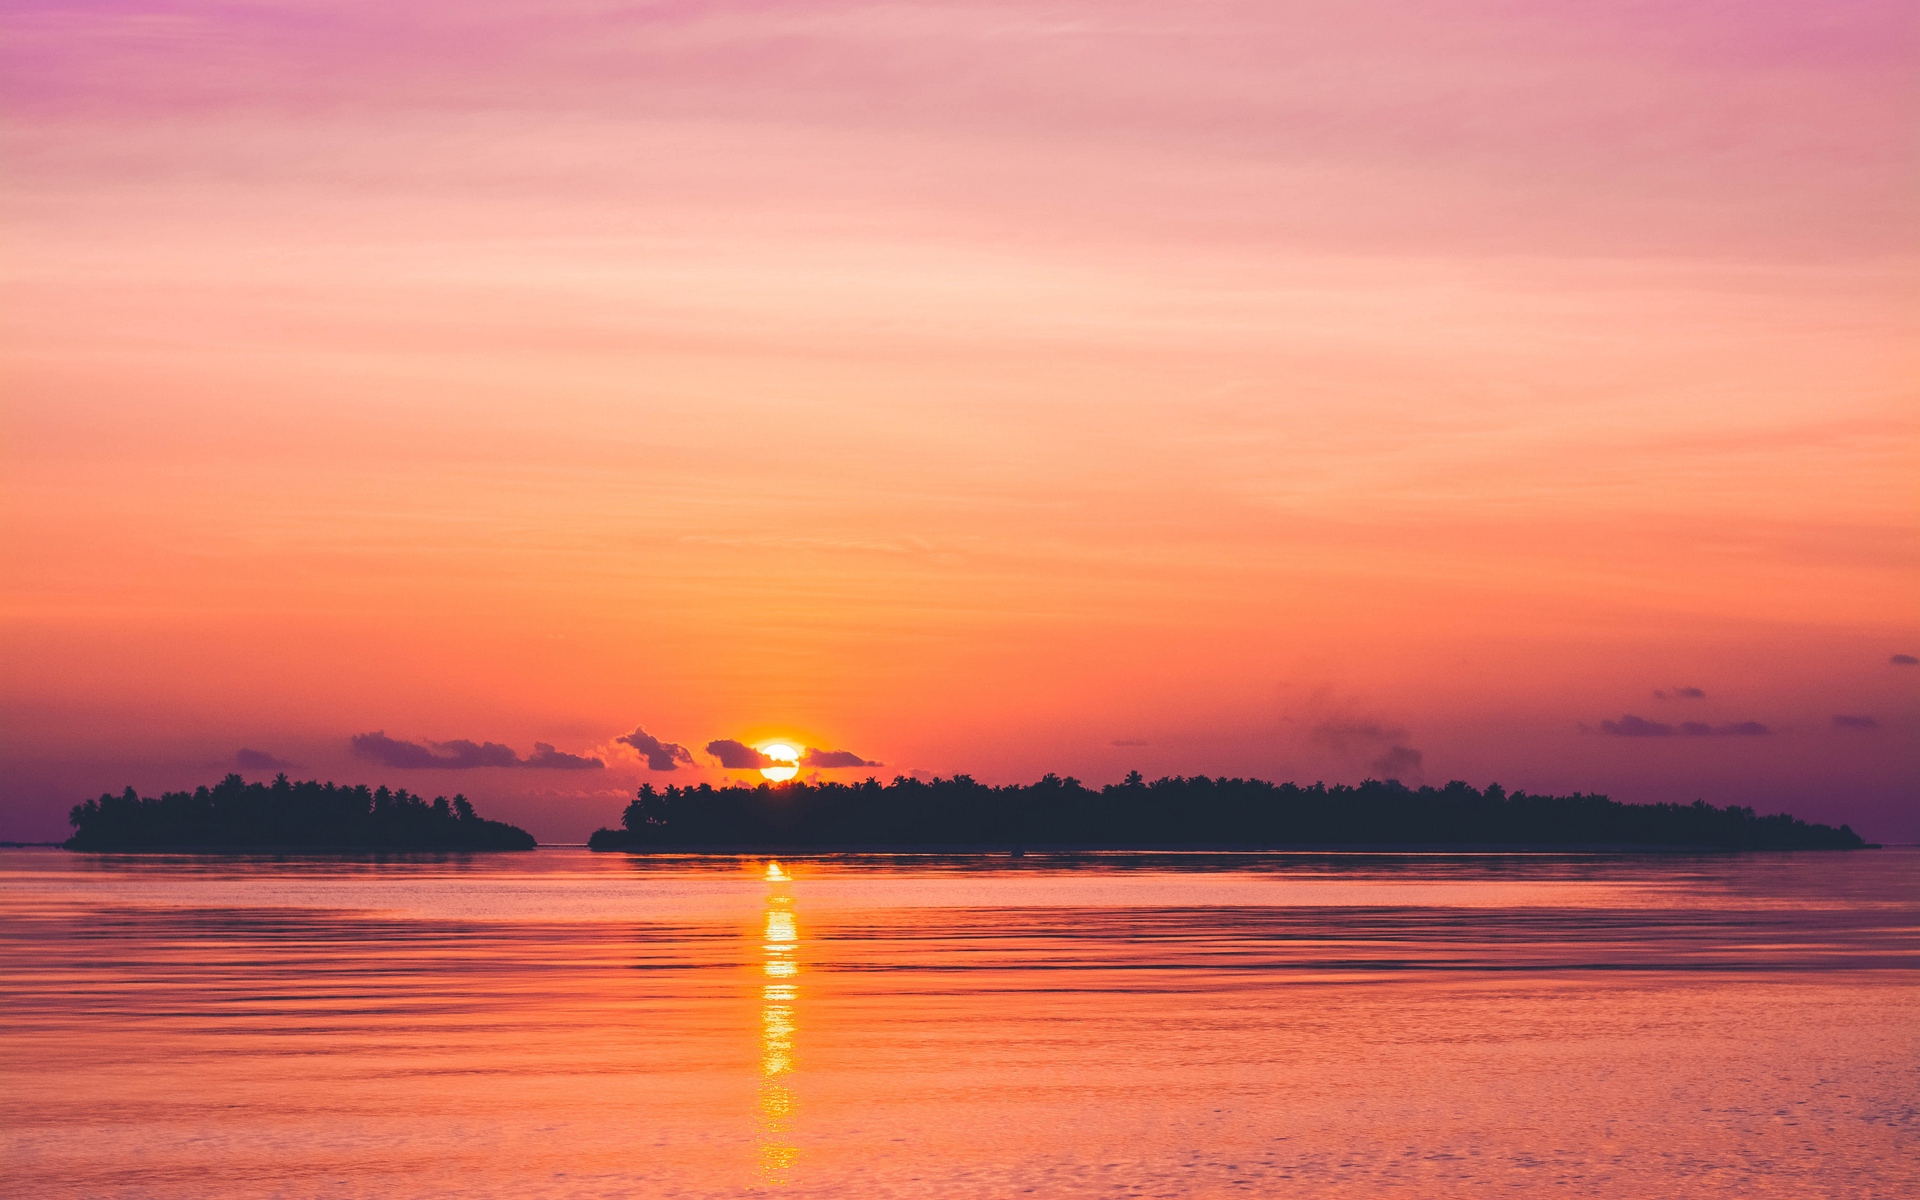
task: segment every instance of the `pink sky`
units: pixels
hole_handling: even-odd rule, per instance
[[[301,765],[295,774],[470,794],[484,811],[565,841],[613,820],[636,783],[722,779],[704,744],[779,735],[912,770],[1022,781],[1049,769],[1104,783],[1130,770],[1358,781],[1401,745],[1408,778],[1789,809],[1893,840],[1920,840],[1920,665],[1920,522],[1915,340],[1920,257],[1920,42],[1910,4],[382,4],[334,3],[12,5],[0,43],[0,562],[0,838],[63,837],[65,808],[92,793],[210,782],[247,746]],[[348,737],[376,730],[413,742],[467,739],[601,756],[605,770],[397,770],[353,756]],[[698,767],[651,773],[615,738],[636,728],[695,749]],[[1617,736],[1623,718],[1766,734]]]

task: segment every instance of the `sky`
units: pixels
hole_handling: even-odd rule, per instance
[[[965,772],[988,782],[1196,773],[1355,782],[1369,776],[1786,810],[1888,840],[1920,841],[1920,17],[1899,1],[1639,3],[641,3],[504,0],[20,3],[0,23],[0,838],[61,838],[68,806],[104,790],[192,787],[233,770],[466,793],[483,811],[563,842],[615,821],[636,786],[745,778],[708,745],[779,738],[813,751],[820,779]]]

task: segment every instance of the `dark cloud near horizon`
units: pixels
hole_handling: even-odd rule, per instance
[[[534,752],[521,762],[522,767],[534,769],[561,769],[568,770],[603,769],[605,764],[600,758],[572,754],[558,750],[550,744],[542,742],[534,742]]]
[[[1703,689],[1696,687],[1680,687],[1669,690],[1656,690],[1653,694],[1656,699],[1706,699],[1706,694]]]
[[[628,745],[645,757],[648,769],[654,771],[674,771],[679,765],[696,766],[695,761],[687,748],[675,743],[665,742],[645,732],[643,728],[637,727],[632,733],[615,738],[616,742]]]
[[[720,739],[709,742],[705,748],[706,752],[718,759],[724,769],[762,769],[774,765],[774,761],[754,748],[732,739]]]
[[[1370,719],[1329,719],[1312,726],[1310,737],[1316,742],[1339,751],[1346,751],[1359,747],[1367,747],[1404,738],[1408,732],[1404,727],[1384,725]]]
[[[1716,726],[1710,726],[1700,722],[1685,722],[1681,727],[1682,733],[1687,736],[1767,736],[1771,734],[1771,728],[1762,723],[1749,720]]]
[[[1603,719],[1600,723],[1600,729],[1607,734],[1620,737],[1661,737],[1674,736],[1674,727],[1668,724],[1649,720],[1631,714],[1625,714],[1617,721]]]
[[[262,770],[280,770],[294,768],[297,764],[277,757],[267,752],[250,748],[242,748],[236,751],[233,760],[235,765],[243,769]]]
[[[1417,777],[1423,761],[1423,753],[1405,743],[1409,732],[1405,727],[1385,724],[1371,719],[1333,718],[1318,723],[1309,732],[1310,739],[1344,757],[1363,760],[1369,770],[1386,779],[1397,779],[1410,773]]]
[[[1416,774],[1421,770],[1423,755],[1419,750],[1403,745],[1395,744],[1369,765],[1385,779],[1397,779],[1410,772]]]
[[[449,769],[456,770],[492,767],[547,769],[599,769],[604,767],[602,760],[562,752],[545,743],[535,743],[535,754],[524,760],[508,745],[490,742],[476,743],[468,739],[418,743],[391,738],[382,731],[352,735],[349,743],[356,755],[395,769]]]
[[[355,754],[394,769],[471,769],[483,767],[510,767],[519,765],[518,754],[506,745],[491,742],[476,743],[463,738],[448,742],[415,743],[391,738],[382,731],[353,735],[350,743]]]
[[[1878,727],[1877,719],[1870,715],[1845,715],[1837,714],[1832,717],[1832,723],[1836,728],[1856,730],[1870,730]]]
[[[852,752],[843,750],[824,750],[809,747],[804,753],[800,761],[800,766],[826,769],[868,767],[875,767],[883,765],[876,761],[865,760]]]
[[[1895,653],[1890,658],[1890,664],[1897,666],[1911,666],[1920,665],[1920,659],[1913,655],[1901,653]]]
[[[1766,736],[1772,732],[1768,726],[1755,721],[1744,721],[1715,726],[1703,722],[1689,721],[1676,725],[1650,720],[1631,714],[1625,714],[1618,720],[1602,720],[1599,725],[1602,732],[1611,736],[1635,738],[1752,736]]]

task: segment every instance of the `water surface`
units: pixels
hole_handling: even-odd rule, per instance
[[[529,854],[395,859],[159,857],[0,850],[0,1126],[9,1194],[40,1196],[1159,1196],[1555,1193],[1616,1196],[1920,1195],[1920,852],[1668,856],[1104,854],[1062,858],[828,857],[767,860],[639,857],[550,848]]]

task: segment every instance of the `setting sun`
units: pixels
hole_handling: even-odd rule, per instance
[[[793,779],[798,774],[800,752],[791,745],[780,742],[773,742],[756,747],[762,755],[773,761],[772,765],[761,768],[762,775],[769,781],[781,782]]]

